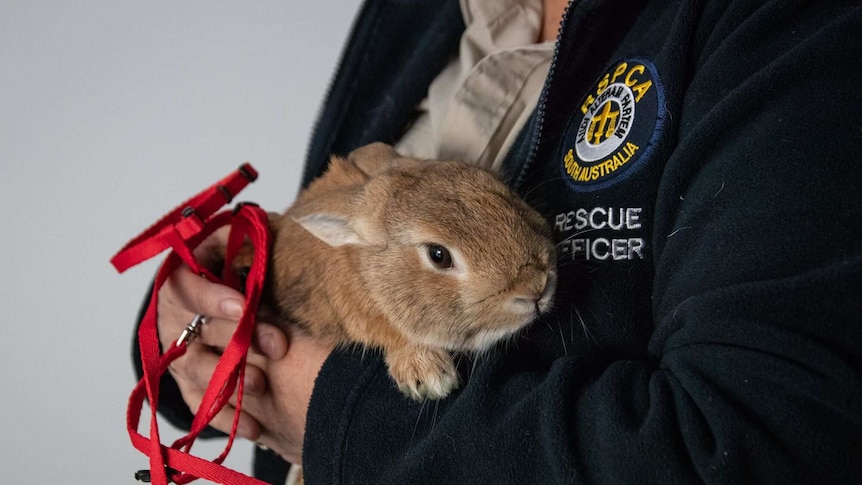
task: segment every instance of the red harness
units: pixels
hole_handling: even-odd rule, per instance
[[[229,453],[235,437],[242,402],[245,364],[264,280],[269,248],[269,233],[266,213],[254,204],[239,204],[231,211],[215,213],[258,176],[252,165],[244,164],[236,171],[176,208],[123,247],[110,261],[119,273],[170,248],[173,249],[157,273],[151,299],[138,333],[144,375],[132,392],[127,411],[127,427],[133,446],[149,457],[150,469],[138,472],[136,478],[159,485],[166,485],[170,481],[183,485],[201,477],[222,484],[267,485],[263,482],[220,465]],[[187,344],[171,345],[162,355],[158,338],[156,309],[159,289],[174,270],[185,263],[195,272],[210,280],[238,287],[237,277],[228,273],[224,281],[196,260],[192,251],[217,229],[227,224],[231,226],[225,264],[227,268],[244,241],[249,241],[255,249],[254,259],[247,278],[245,290],[245,310],[231,339],[219,361],[188,433],[168,447],[160,442],[157,419],[160,380],[170,364],[185,353]],[[211,462],[189,454],[194,441],[228,401],[235,390],[237,397],[236,410],[231,431],[224,451]],[[151,410],[149,439],[137,431],[145,397],[149,401]]]

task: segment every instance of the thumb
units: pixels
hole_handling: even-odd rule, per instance
[[[279,328],[270,324],[261,322],[257,322],[255,326],[254,341],[256,348],[267,358],[271,360],[280,360],[286,355],[289,344],[287,335]]]

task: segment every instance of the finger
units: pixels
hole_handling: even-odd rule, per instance
[[[289,336],[279,326],[257,320],[253,328],[252,345],[249,351],[249,356],[255,355],[261,357],[260,364],[266,359],[273,360],[278,360],[284,357],[288,349],[289,343]],[[207,317],[205,325],[198,326],[198,332],[194,342],[211,347],[221,353],[226,348],[237,329],[237,321]]]
[[[198,335],[194,340],[194,342],[217,349],[218,353],[222,353],[229,343],[238,326],[237,321],[228,319],[211,317],[207,316],[204,324],[198,327]]]
[[[209,377],[202,376],[211,376],[218,358],[210,352],[204,351],[197,351],[192,359],[188,359],[184,362],[180,358],[172,364],[171,368],[183,399],[193,412],[197,413],[209,382]],[[252,398],[265,394],[266,389],[266,381],[265,377],[260,369],[248,367],[246,371],[244,385],[244,394]],[[237,435],[256,442],[261,435],[261,426],[250,414],[242,412],[239,417],[237,425]],[[228,434],[233,426],[236,399],[234,394],[232,402],[228,404],[214,416],[209,425]]]
[[[259,446],[263,446],[279,454],[283,457],[289,456],[282,451],[285,447],[285,445],[291,442],[283,433],[277,431],[278,425],[275,426],[276,429],[269,429],[263,421],[258,421],[254,416],[266,416],[270,417],[274,416],[276,412],[273,407],[272,396],[260,397],[256,397],[249,396],[243,398],[240,422],[242,426],[246,426],[243,417],[247,417],[249,422],[248,426],[257,426],[251,430],[257,434],[253,439]],[[236,409],[236,394],[231,399],[229,404],[232,409]],[[275,424],[270,421],[270,425]],[[295,459],[297,457],[290,456]]]
[[[195,393],[202,393],[206,388],[210,380],[218,362],[219,356],[206,347],[193,343],[188,345],[185,355],[172,362],[167,369],[180,387],[182,392],[184,390]]]
[[[240,412],[236,433],[240,437],[253,441],[257,441],[260,437],[261,433],[261,426],[257,421],[245,412]],[[236,409],[233,404],[228,403],[224,406],[213,418],[208,424],[212,427],[227,434],[231,432],[235,417]],[[191,393],[187,402],[193,413],[197,414],[203,397],[203,393]]]
[[[289,338],[287,334],[277,326],[263,322],[258,321],[255,326],[253,338],[253,350],[270,360],[279,360],[285,356],[287,352],[289,344]]]
[[[266,375],[259,367],[253,366],[246,366],[243,387],[243,407],[248,406],[250,402],[255,402],[260,400],[265,397],[267,391],[266,384]],[[234,392],[228,401],[230,405],[235,406],[237,405],[238,392]]]
[[[237,436],[253,441],[258,441],[261,435],[261,429],[260,424],[245,412],[240,412],[239,419],[236,432]],[[232,428],[236,411],[234,406],[228,404],[217,414],[210,423],[211,426],[229,435]]]
[[[184,356],[171,364],[170,371],[174,376],[183,399],[195,415],[200,406],[218,357],[199,345],[192,345]],[[237,435],[255,441],[259,438],[261,428],[259,423],[252,417],[246,413],[241,413],[237,427]],[[228,404],[214,416],[209,424],[215,428],[226,433],[230,433],[233,423],[235,409],[233,405]],[[248,389],[248,383],[256,379],[246,378],[246,389]],[[256,377],[260,381],[261,376]]]
[[[286,354],[289,343],[287,334],[275,325],[259,321],[255,323],[252,338],[252,352],[259,354],[271,360],[279,360]],[[223,351],[227,346],[237,329],[237,321],[206,317],[205,324],[198,327],[198,337],[193,341]]]
[[[218,248],[223,248],[227,246],[230,232],[230,226],[228,225],[220,228],[215,231],[197,246],[194,251],[194,254],[197,260],[205,264],[212,262],[213,256]]]
[[[184,356],[171,363],[169,370],[174,379],[180,387],[181,391],[186,390],[192,395],[201,394],[207,389],[220,358],[218,354],[211,351],[206,347],[198,344],[190,344]],[[246,393],[253,396],[263,395],[267,389],[267,378],[260,366],[247,365],[244,371],[244,388]]]
[[[292,446],[289,448],[298,450],[298,453],[289,453],[284,450],[284,437],[272,433],[265,429],[261,429],[260,435],[255,441],[257,445],[271,450],[281,456],[281,458],[288,462],[302,467],[302,446]]]
[[[290,462],[297,464],[301,463],[301,456],[303,433],[295,433],[290,427],[284,428],[285,422],[292,422],[295,418],[285,415],[284,410],[275,403],[274,396],[269,395],[262,398],[251,397],[243,400],[243,413],[247,413],[250,419],[258,425],[258,435],[254,440],[259,446],[263,446],[272,450]]]
[[[221,318],[237,320],[241,317],[244,306],[244,298],[242,294],[227,286],[209,281],[193,272],[186,266],[182,266],[173,273],[164,286],[159,296],[167,299],[169,303],[181,308],[192,314],[199,313],[211,318]]]

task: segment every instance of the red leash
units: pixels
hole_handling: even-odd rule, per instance
[[[221,484],[267,485],[261,481],[222,466],[235,438],[242,402],[245,364],[264,280],[269,248],[267,213],[253,204],[238,204],[234,210],[215,213],[258,176],[252,165],[245,163],[238,170],[179,206],[127,244],[110,260],[119,273],[170,248],[171,252],[158,271],[151,299],[138,333],[144,375],[130,396],[127,414],[127,427],[133,446],[149,457],[150,469],[136,473],[136,478],[159,485],[166,485],[171,481],[181,485],[202,478]],[[219,361],[188,433],[168,447],[160,442],[157,418],[160,380],[172,362],[184,354],[187,347],[186,342],[170,346],[162,355],[158,338],[156,314],[158,291],[173,271],[185,263],[195,272],[211,280],[237,287],[236,277],[227,272],[229,281],[223,281],[195,259],[193,250],[217,229],[227,224],[231,226],[225,264],[227,268],[244,241],[249,240],[255,249],[253,262],[247,278],[245,292],[245,310],[231,339]],[[232,428],[224,451],[211,462],[189,454],[197,437],[227,403],[235,390],[237,395],[237,403]],[[149,401],[151,410],[149,439],[137,431],[145,398]]]

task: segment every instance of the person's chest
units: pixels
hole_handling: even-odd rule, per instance
[[[637,9],[628,2],[611,2],[588,11],[575,3],[568,14],[549,80],[538,106],[535,136],[525,137],[529,154],[520,166],[512,171],[512,185],[549,220],[557,248],[559,280],[554,310],[531,327],[518,345],[534,359],[551,359],[566,355],[587,358],[597,355],[637,358],[644,357],[655,327],[652,303],[657,249],[661,243],[656,221],[663,216],[657,202],[665,165],[674,148],[685,57],[691,25],[685,26],[687,11],[667,5]]]

